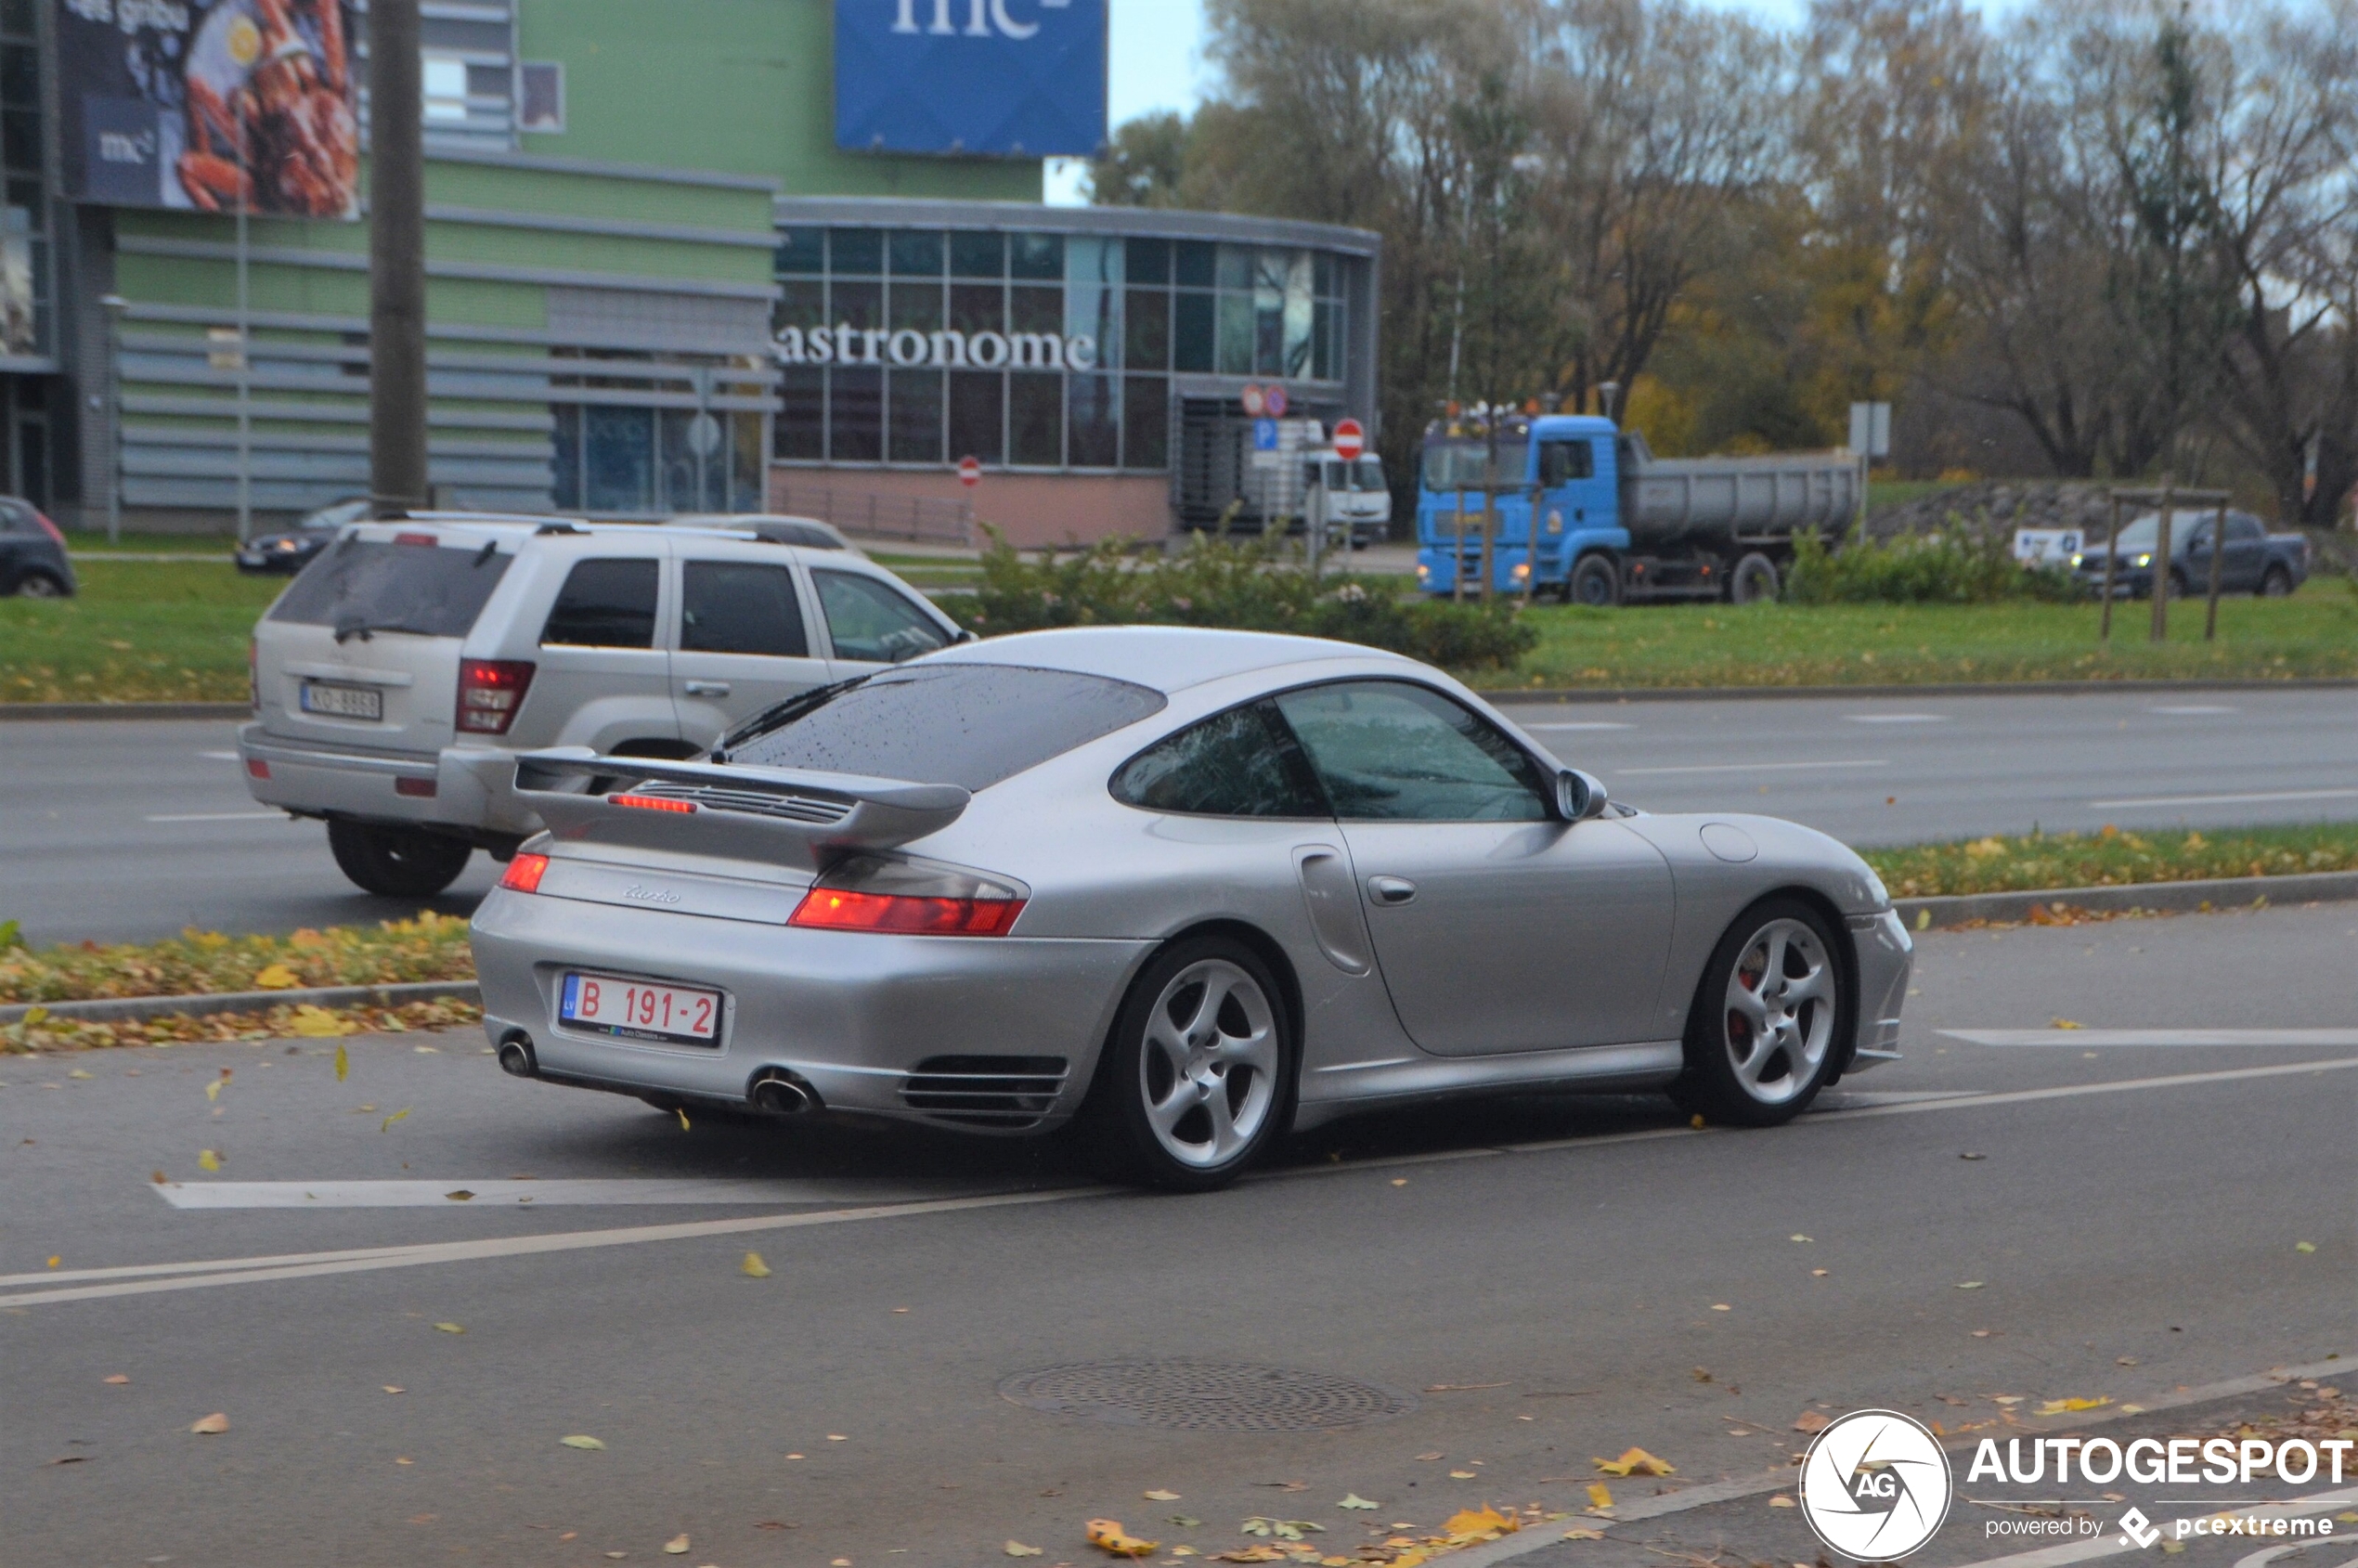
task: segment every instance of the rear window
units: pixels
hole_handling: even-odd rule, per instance
[[[329,548],[300,574],[268,616],[272,621],[376,632],[396,632],[436,637],[463,637],[469,632],[513,558],[488,545],[464,549],[344,538]]]
[[[887,671],[796,698],[758,717],[724,743],[726,760],[752,765],[852,773],[924,783],[952,784],[975,792],[1158,712],[1166,705],[1162,693],[1133,683],[1074,672],[984,664],[943,663]]]

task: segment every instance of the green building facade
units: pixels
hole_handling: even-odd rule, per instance
[[[1211,214],[1043,207],[1039,160],[884,155],[835,146],[831,0],[425,0],[423,17],[430,479],[442,506],[621,517],[788,507],[846,520],[967,504],[1026,539],[1163,530],[1229,498],[1244,473],[1236,395],[1247,382],[1284,380],[1306,417],[1372,413],[1374,236]],[[12,456],[11,483],[76,523],[214,531],[234,527],[240,498],[266,523],[367,490],[368,262],[364,166],[358,220],[252,217],[241,245],[229,214],[27,199],[55,237],[56,286],[38,302],[49,355],[0,365],[22,419],[43,419],[37,473]],[[971,454],[991,477],[964,491],[954,465]],[[33,0],[0,0],[0,45],[13,18]]]

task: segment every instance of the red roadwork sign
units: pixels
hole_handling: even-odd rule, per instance
[[[1355,459],[1364,451],[1365,434],[1362,425],[1354,419],[1346,418],[1338,421],[1334,429],[1332,446],[1337,457],[1347,460]]]
[[[981,466],[977,457],[969,455],[961,459],[956,466],[960,483],[969,488],[978,486],[981,476]]]

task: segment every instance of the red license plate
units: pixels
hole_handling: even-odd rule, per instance
[[[560,1020],[573,1027],[622,1037],[705,1045],[718,1043],[723,996],[717,991],[570,971],[564,976],[560,1006]]]

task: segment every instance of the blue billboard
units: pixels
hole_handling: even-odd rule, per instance
[[[835,0],[836,142],[844,150],[1028,158],[1094,155],[1107,140],[1107,0]]]

